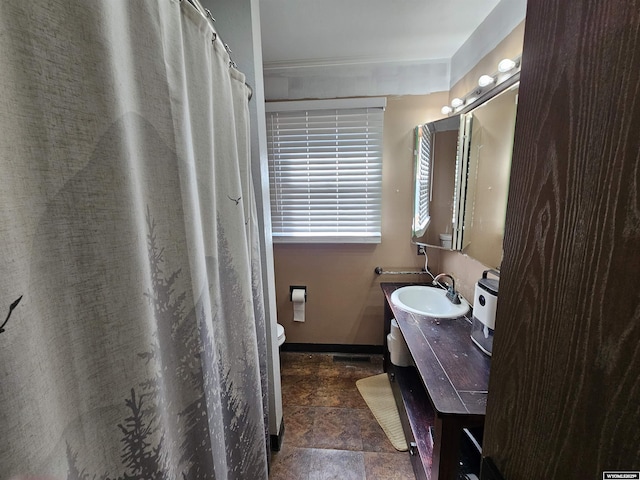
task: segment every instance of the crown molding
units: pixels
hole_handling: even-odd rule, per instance
[[[419,58],[407,57],[403,58],[393,57],[336,57],[334,58],[310,59],[273,62],[265,62],[263,68],[266,71],[327,67],[346,66],[375,65],[379,65],[430,64],[450,64],[450,58]]]

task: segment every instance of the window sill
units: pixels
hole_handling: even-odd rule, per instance
[[[280,236],[274,235],[272,239],[273,243],[282,244],[377,244],[381,243],[381,235],[365,236],[323,236],[313,235],[306,236],[302,235],[296,236]]]

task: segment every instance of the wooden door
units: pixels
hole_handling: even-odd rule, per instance
[[[498,307],[483,454],[492,458],[505,479],[600,479],[604,470],[640,470],[640,0],[529,0],[527,11],[522,70]]]

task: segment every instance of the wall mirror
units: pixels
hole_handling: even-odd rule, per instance
[[[414,189],[414,210],[412,230],[412,241],[417,244],[435,246],[451,249],[458,249],[459,235],[455,228],[458,197],[455,192],[460,162],[458,162],[458,143],[461,136],[461,114],[415,127],[415,153],[413,185]]]
[[[502,259],[502,247],[516,113],[519,75],[513,77],[488,92],[460,113],[438,121],[415,127],[416,151],[414,167],[414,210],[412,230],[412,243],[460,251],[490,267],[499,267]]]

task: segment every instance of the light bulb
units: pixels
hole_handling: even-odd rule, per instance
[[[494,83],[495,80],[493,76],[487,75],[482,75],[479,79],[477,84],[481,87],[485,87],[490,85]]]
[[[498,71],[504,73],[505,73],[511,70],[516,67],[516,62],[510,59],[506,58],[506,59],[501,60],[498,65]]]
[[[450,114],[453,110],[450,106],[446,105],[442,107],[441,112],[442,114],[446,115]]]
[[[455,108],[461,107],[464,103],[465,102],[461,99],[456,97],[457,98],[452,99],[451,104],[452,107]]]

